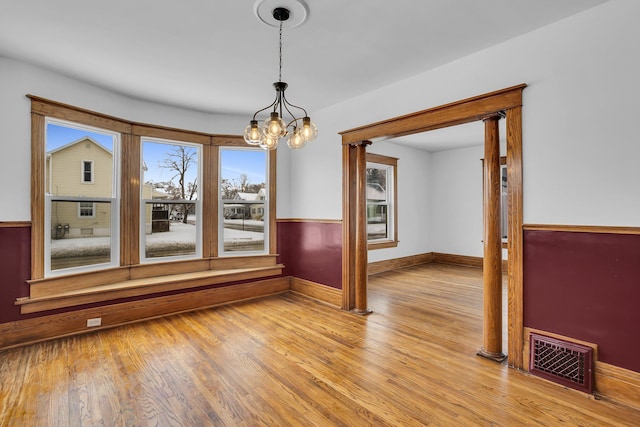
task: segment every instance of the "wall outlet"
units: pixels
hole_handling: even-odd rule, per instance
[[[101,318],[90,318],[92,319],[87,319],[87,327],[94,327],[101,326]]]

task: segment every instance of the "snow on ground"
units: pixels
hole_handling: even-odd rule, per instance
[[[185,224],[178,222],[170,222],[170,232],[162,232],[149,234],[145,236],[146,245],[150,247],[157,246],[166,246],[183,243],[193,243],[196,239],[196,232],[195,225],[191,224]],[[88,238],[68,238],[51,241],[51,251],[59,255],[64,252],[73,252],[100,247],[108,248],[110,244],[110,237],[94,237]],[[264,233],[259,232],[247,231],[225,228],[224,233],[225,242],[237,242],[260,241],[264,241]],[[245,224],[254,223],[251,225],[263,225],[263,221],[255,221],[245,220]],[[226,220],[230,222],[241,224],[243,220]]]

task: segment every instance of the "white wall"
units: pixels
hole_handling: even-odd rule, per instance
[[[398,158],[397,173],[397,200],[399,208],[398,217],[398,247],[372,250],[368,252],[370,262],[424,253],[433,251],[433,241],[429,224],[431,220],[430,203],[433,198],[430,184],[431,166],[431,154],[427,152],[405,147],[383,141],[372,144],[367,148],[367,152],[390,156]]]
[[[0,171],[0,182],[4,183],[0,221],[30,221],[30,102],[26,95],[30,94],[125,119],[145,123],[205,132],[225,134],[241,134],[247,124],[247,118],[227,115],[215,115],[175,108],[136,100],[71,79],[49,71],[0,56],[0,127],[2,131],[0,138],[0,151],[2,155]],[[286,207],[287,198],[281,202]]]
[[[484,146],[479,146],[436,152],[432,154],[432,168],[429,181],[432,196],[430,200],[430,225],[433,251],[443,253],[483,257],[483,200],[482,167],[481,160],[484,156]]]
[[[406,80],[395,83],[313,114],[322,134],[312,148],[301,152],[293,159],[291,199],[300,202],[291,208],[292,216],[304,218],[341,218],[341,172],[340,131],[522,83],[529,85],[524,92],[523,123],[524,179],[524,223],[577,224],[613,226],[640,226],[640,151],[638,119],[640,91],[637,81],[640,71],[637,43],[640,38],[640,26],[635,22],[640,14],[640,2],[633,0],[611,0],[603,5]],[[398,252],[386,251],[389,257],[401,256]],[[400,206],[400,217],[404,216],[404,207]],[[321,207],[312,200],[322,200]]]

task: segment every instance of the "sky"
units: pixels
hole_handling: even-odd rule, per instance
[[[241,174],[246,174],[250,184],[260,184],[266,182],[266,152],[262,150],[251,150],[232,148],[223,148],[220,157],[222,178],[238,181]],[[73,127],[64,123],[56,123],[52,122],[47,124],[46,147],[47,152],[69,143],[88,136],[95,140],[110,151],[113,151],[114,143],[117,134],[113,134],[93,128]],[[167,157],[167,153],[171,153],[175,147],[173,143],[162,143],[157,140],[147,141],[143,138],[143,159],[148,169],[144,175],[144,182],[151,181],[160,182],[169,180],[175,173],[160,166]],[[187,175],[188,181],[194,181],[198,169],[193,165]],[[177,180],[173,181],[177,185]]]

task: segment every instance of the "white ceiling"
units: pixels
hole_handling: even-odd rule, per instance
[[[264,24],[254,14],[254,0],[0,0],[0,55],[26,61],[131,97],[207,112],[251,114],[271,102],[274,92],[271,84],[278,79],[278,29]],[[303,26],[283,30],[283,80],[289,83],[287,98],[311,112],[433,68],[600,4],[603,0],[307,0],[309,14]]]

